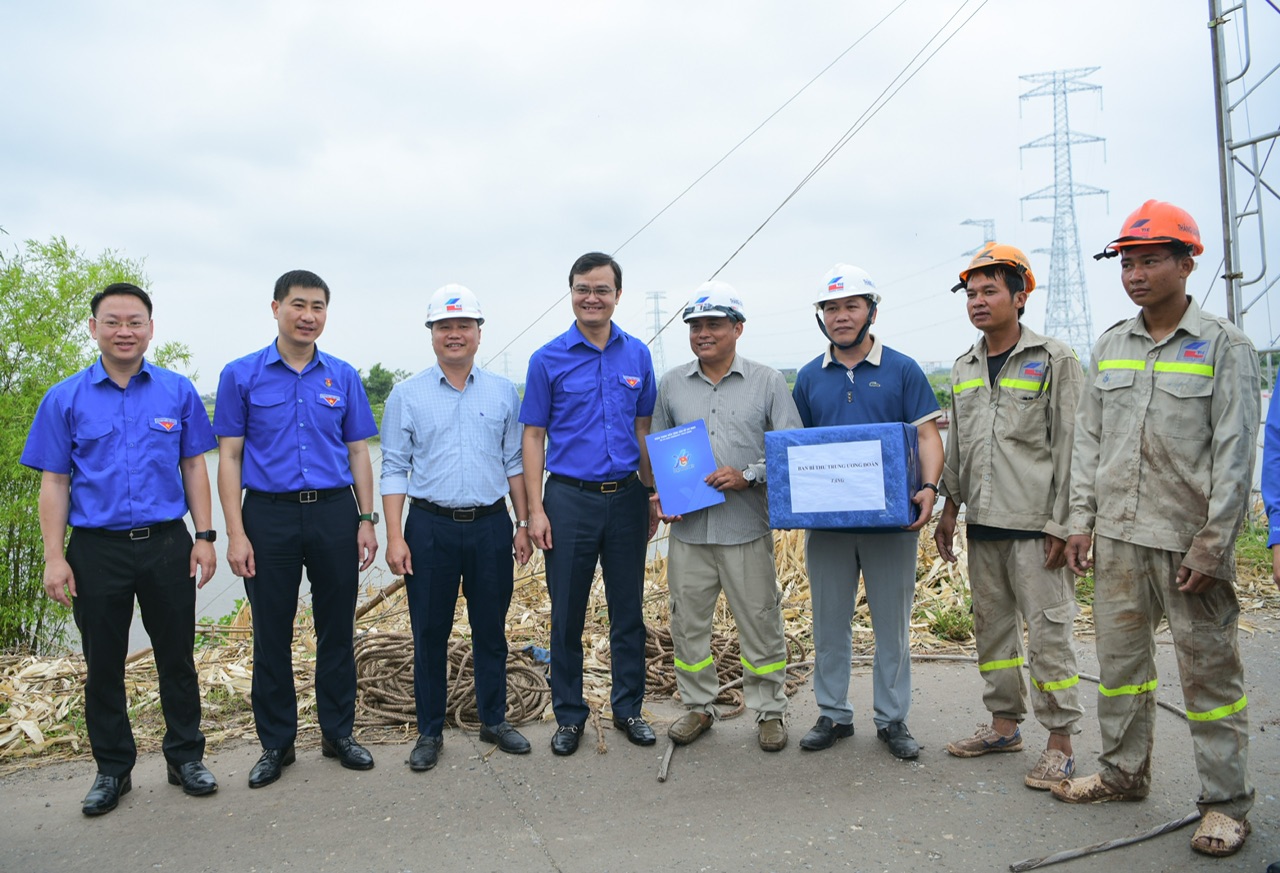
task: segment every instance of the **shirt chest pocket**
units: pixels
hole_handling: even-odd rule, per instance
[[[1124,433],[1129,431],[1133,425],[1135,413],[1134,393],[1133,388],[1137,371],[1130,369],[1108,369],[1098,373],[1093,386],[1101,392],[1102,433]]]
[[[291,408],[294,404],[286,402],[287,398],[284,393],[274,392],[252,392],[249,399],[249,422],[250,430],[276,434],[290,427],[296,428],[295,411]]]
[[[149,449],[155,457],[162,460],[167,467],[171,463],[176,465],[180,458],[181,435],[183,429],[181,420],[177,417],[163,416],[152,417],[148,424],[148,434]]]
[[[1047,411],[1049,398],[1047,394],[1034,395],[1024,390],[1006,390],[1001,397],[995,427],[996,437],[1032,447],[1045,447],[1048,441]]]
[[[1155,373],[1155,390],[1152,397],[1149,414],[1152,431],[1171,438],[1207,442],[1211,435],[1213,377],[1194,374],[1160,372]]]
[[[115,450],[118,440],[114,438],[115,428],[111,419],[91,419],[77,422],[74,431],[73,458],[76,466],[88,472],[98,473],[108,470],[114,463]]]
[[[620,405],[620,413],[627,417],[634,417],[639,400],[644,380],[638,375],[631,375],[619,374],[617,378],[617,383],[620,387],[617,393]]]

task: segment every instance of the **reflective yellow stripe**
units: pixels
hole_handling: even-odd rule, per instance
[[[1158,687],[1158,681],[1154,679],[1140,685],[1126,685],[1111,689],[1099,684],[1099,691],[1103,696],[1112,697],[1123,695],[1136,695],[1153,691]]]
[[[1044,683],[1039,682],[1033,676],[1031,679],[1032,684],[1039,690],[1043,692],[1050,692],[1065,689],[1079,684],[1079,676],[1075,675],[1067,679]]]
[[[1039,391],[1042,387],[1042,383],[1034,381],[1011,379],[1001,379],[999,383],[1001,387],[1008,388],[1032,391]]]
[[[982,387],[983,383],[983,379],[979,378],[955,384],[953,387],[953,394],[957,395],[969,390]]]
[[[764,665],[758,668],[749,663],[745,658],[740,657],[740,661],[743,667],[748,670],[757,675],[763,675],[785,669],[786,665],[786,660]]]
[[[1002,669],[1021,667],[1026,661],[1021,657],[1011,659],[994,661],[979,664],[979,668],[980,672],[987,672]]]
[[[695,664],[689,664],[674,657],[674,663],[677,668],[689,672],[698,672],[714,663],[714,657],[710,655],[707,658]]]
[[[1243,709],[1247,706],[1247,696],[1242,696],[1239,700],[1233,703],[1202,713],[1193,712],[1189,710],[1186,711],[1186,716],[1188,720],[1199,721],[1208,721],[1220,719],[1235,713]]]
[[[1213,377],[1214,373],[1214,369],[1213,365],[1169,362],[1156,362],[1153,368],[1155,372],[1170,372],[1191,374],[1209,377]]]
[[[1137,370],[1141,371],[1146,369],[1146,363],[1144,360],[1122,359],[1113,359],[1111,360],[1100,360],[1098,363],[1098,369],[1102,371],[1114,369],[1129,370]]]

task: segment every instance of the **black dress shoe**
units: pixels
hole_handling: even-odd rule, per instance
[[[573,755],[577,750],[584,725],[560,725],[551,740],[551,747],[554,754],[560,756]]]
[[[84,798],[82,809],[83,814],[87,816],[95,816],[104,814],[116,808],[120,797],[131,790],[131,776],[127,774],[120,778],[98,773],[90,790]]]
[[[282,768],[293,763],[296,758],[294,744],[282,749],[265,749],[259,759],[250,772],[248,782],[250,788],[254,789],[266,786],[278,780],[281,775]]]
[[[836,723],[830,718],[826,716],[820,716],[815,724],[800,741],[799,745],[801,749],[809,751],[824,750],[831,747],[840,739],[852,736],[854,732],[854,725]]]
[[[185,794],[192,796],[202,796],[214,793],[219,788],[216,779],[203,763],[198,760],[177,765],[167,761],[168,782],[172,785],[181,785]]]
[[[643,718],[638,716],[625,719],[621,719],[615,716],[613,720],[615,727],[625,732],[629,741],[634,744],[644,746],[653,745],[656,741],[656,735],[652,728]]]
[[[443,745],[442,736],[431,737],[420,734],[413,750],[411,751],[408,762],[411,770],[419,772],[430,770],[437,765],[439,753]]]
[[[332,758],[336,757],[344,768],[356,770],[368,770],[374,768],[374,761],[371,753],[349,736],[336,739],[322,738],[321,748],[323,756]]]
[[[478,738],[483,742],[495,744],[503,753],[516,754],[525,754],[530,752],[531,748],[530,742],[512,726],[506,721],[494,726],[482,726]]]
[[[912,759],[918,757],[920,748],[903,722],[891,722],[885,727],[878,729],[877,736],[880,740],[887,743],[892,754],[901,759]]]

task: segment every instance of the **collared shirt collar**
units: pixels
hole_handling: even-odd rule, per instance
[[[430,366],[427,371],[427,377],[435,384],[443,383],[453,387],[440,366],[437,363]],[[474,363],[467,375],[466,380],[466,384],[474,384],[476,375],[476,368]]]
[[[862,362],[868,363],[874,366],[880,366],[882,354],[883,345],[876,335],[870,334],[872,341],[872,347]],[[845,365],[836,360],[833,353],[834,348],[833,344],[829,344],[824,354],[822,368],[833,365],[845,367]]]
[[[110,377],[103,364],[101,354],[90,367],[90,378],[93,383],[98,383],[110,380]],[[146,373],[148,379],[154,378],[154,366],[144,357],[139,371],[135,376]]]
[[[1015,356],[1026,348],[1044,345],[1046,337],[1037,333],[1025,325],[1022,325],[1019,339],[1009,351],[1010,356]],[[983,334],[964,357],[967,362],[973,363],[990,354],[986,342],[986,336]]]
[[[568,345],[571,347],[580,343],[588,346],[594,349],[600,350],[584,336],[580,330],[575,319],[569,330],[570,337]],[[606,342],[606,347],[619,338],[619,330],[616,324],[610,321],[610,332],[608,340]]]
[[[312,360],[304,367],[304,371],[314,366],[330,367],[328,356],[321,351],[318,346],[314,346],[314,352]],[[284,363],[288,366],[278,351],[278,339],[272,341],[269,345],[266,352],[266,363],[269,365],[278,362]]]
[[[710,380],[703,372],[701,366],[701,361],[695,357],[695,359],[685,366],[684,374],[687,378],[696,376],[710,382]],[[741,363],[742,357],[736,353],[729,369],[726,373],[726,377],[733,372],[745,378],[745,371]]]
[[[1181,319],[1169,336],[1173,336],[1180,331],[1184,331],[1189,335],[1197,337],[1201,335],[1201,312],[1200,308],[1194,299],[1188,294],[1188,306]],[[1131,334],[1152,339],[1140,311],[1130,322],[1126,329]]]

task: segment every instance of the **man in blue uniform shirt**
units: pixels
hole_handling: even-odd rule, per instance
[[[849,691],[853,618],[860,572],[865,580],[875,639],[873,678],[874,719],[879,737],[897,758],[917,758],[919,747],[905,724],[911,695],[909,626],[914,595],[919,531],[931,516],[943,467],[944,451],[936,420],[942,414],[932,389],[917,362],[887,347],[869,333],[881,298],[869,276],[854,265],[838,264],[826,273],[816,300],[818,325],[830,342],[826,352],[800,369],[793,394],[805,427],[900,422],[916,425],[923,484],[912,500],[920,508],[917,521],[902,531],[810,531],[805,548],[813,605],[815,657],[814,688],[821,716],[799,744],[806,751],[825,749],[854,732]]]
[[[484,319],[478,300],[469,289],[452,283],[437,290],[429,302],[427,320],[437,364],[392,388],[383,416],[381,488],[388,533],[386,560],[392,571],[405,576],[414,640],[414,681],[419,736],[408,762],[411,770],[424,771],[435,767],[442,745],[447,698],[448,646],[461,579],[471,630],[477,706],[481,722],[480,739],[514,755],[530,752],[529,742],[506,721],[508,645],[504,625],[513,590],[512,546],[521,565],[532,556],[522,470],[518,391],[511,381],[474,366]],[[509,492],[517,520],[514,541],[505,499]],[[411,507],[402,531],[406,497]]]
[[[597,560],[602,569],[609,611],[613,721],[637,745],[652,745],[657,739],[641,714],[645,685],[645,631],[642,610],[645,551],[657,524],[656,508],[651,508],[647,496],[654,490],[643,436],[648,433],[656,397],[655,380],[648,346],[614,326],[611,319],[622,292],[621,268],[609,255],[596,252],[580,256],[571,269],[569,280],[575,323],[564,333],[539,349],[530,360],[520,420],[524,425],[523,454],[532,543],[546,552],[546,574],[551,603],[551,688],[558,729],[551,742],[555,755],[574,754],[590,710],[582,695],[582,639],[587,605]],[[549,474],[544,491],[543,469]]]
[[[278,325],[278,338],[262,350],[229,363],[221,374],[213,422],[220,446],[218,489],[228,528],[227,558],[235,575],[243,577],[253,616],[254,660],[252,699],[258,736],[264,751],[248,777],[251,789],[275,782],[295,757],[297,711],[292,662],[292,638],[303,566],[307,567],[316,637],[316,692],[323,753],[351,769],[372,769],[373,757],[352,738],[356,689],[353,638],[359,572],[371,566],[378,547],[374,526],[372,469],[366,439],[378,432],[358,372],[346,362],[320,352],[315,343],[325,328],[330,292],[323,279],[310,271],[294,270],[277,279],[271,308]]]
[[[102,354],[97,363],[50,388],[39,407],[20,462],[42,472],[39,511],[45,556],[44,587],[48,596],[72,608],[86,660],[85,718],[98,775],[81,808],[85,815],[100,815],[116,808],[120,796],[130,791],[136,749],[128,718],[124,671],[135,596],[154,651],[167,730],[163,742],[169,781],[195,797],[217,791],[217,781],[202,763],[205,739],[199,728],[201,705],[193,653],[196,592],[216,571],[210,488],[203,454],[216,445],[204,407],[189,379],[145,361],[144,354],[153,335],[152,303],[145,291],[129,283],[109,285],[92,298],[89,329]],[[197,532],[194,543],[181,519],[190,509]]]

